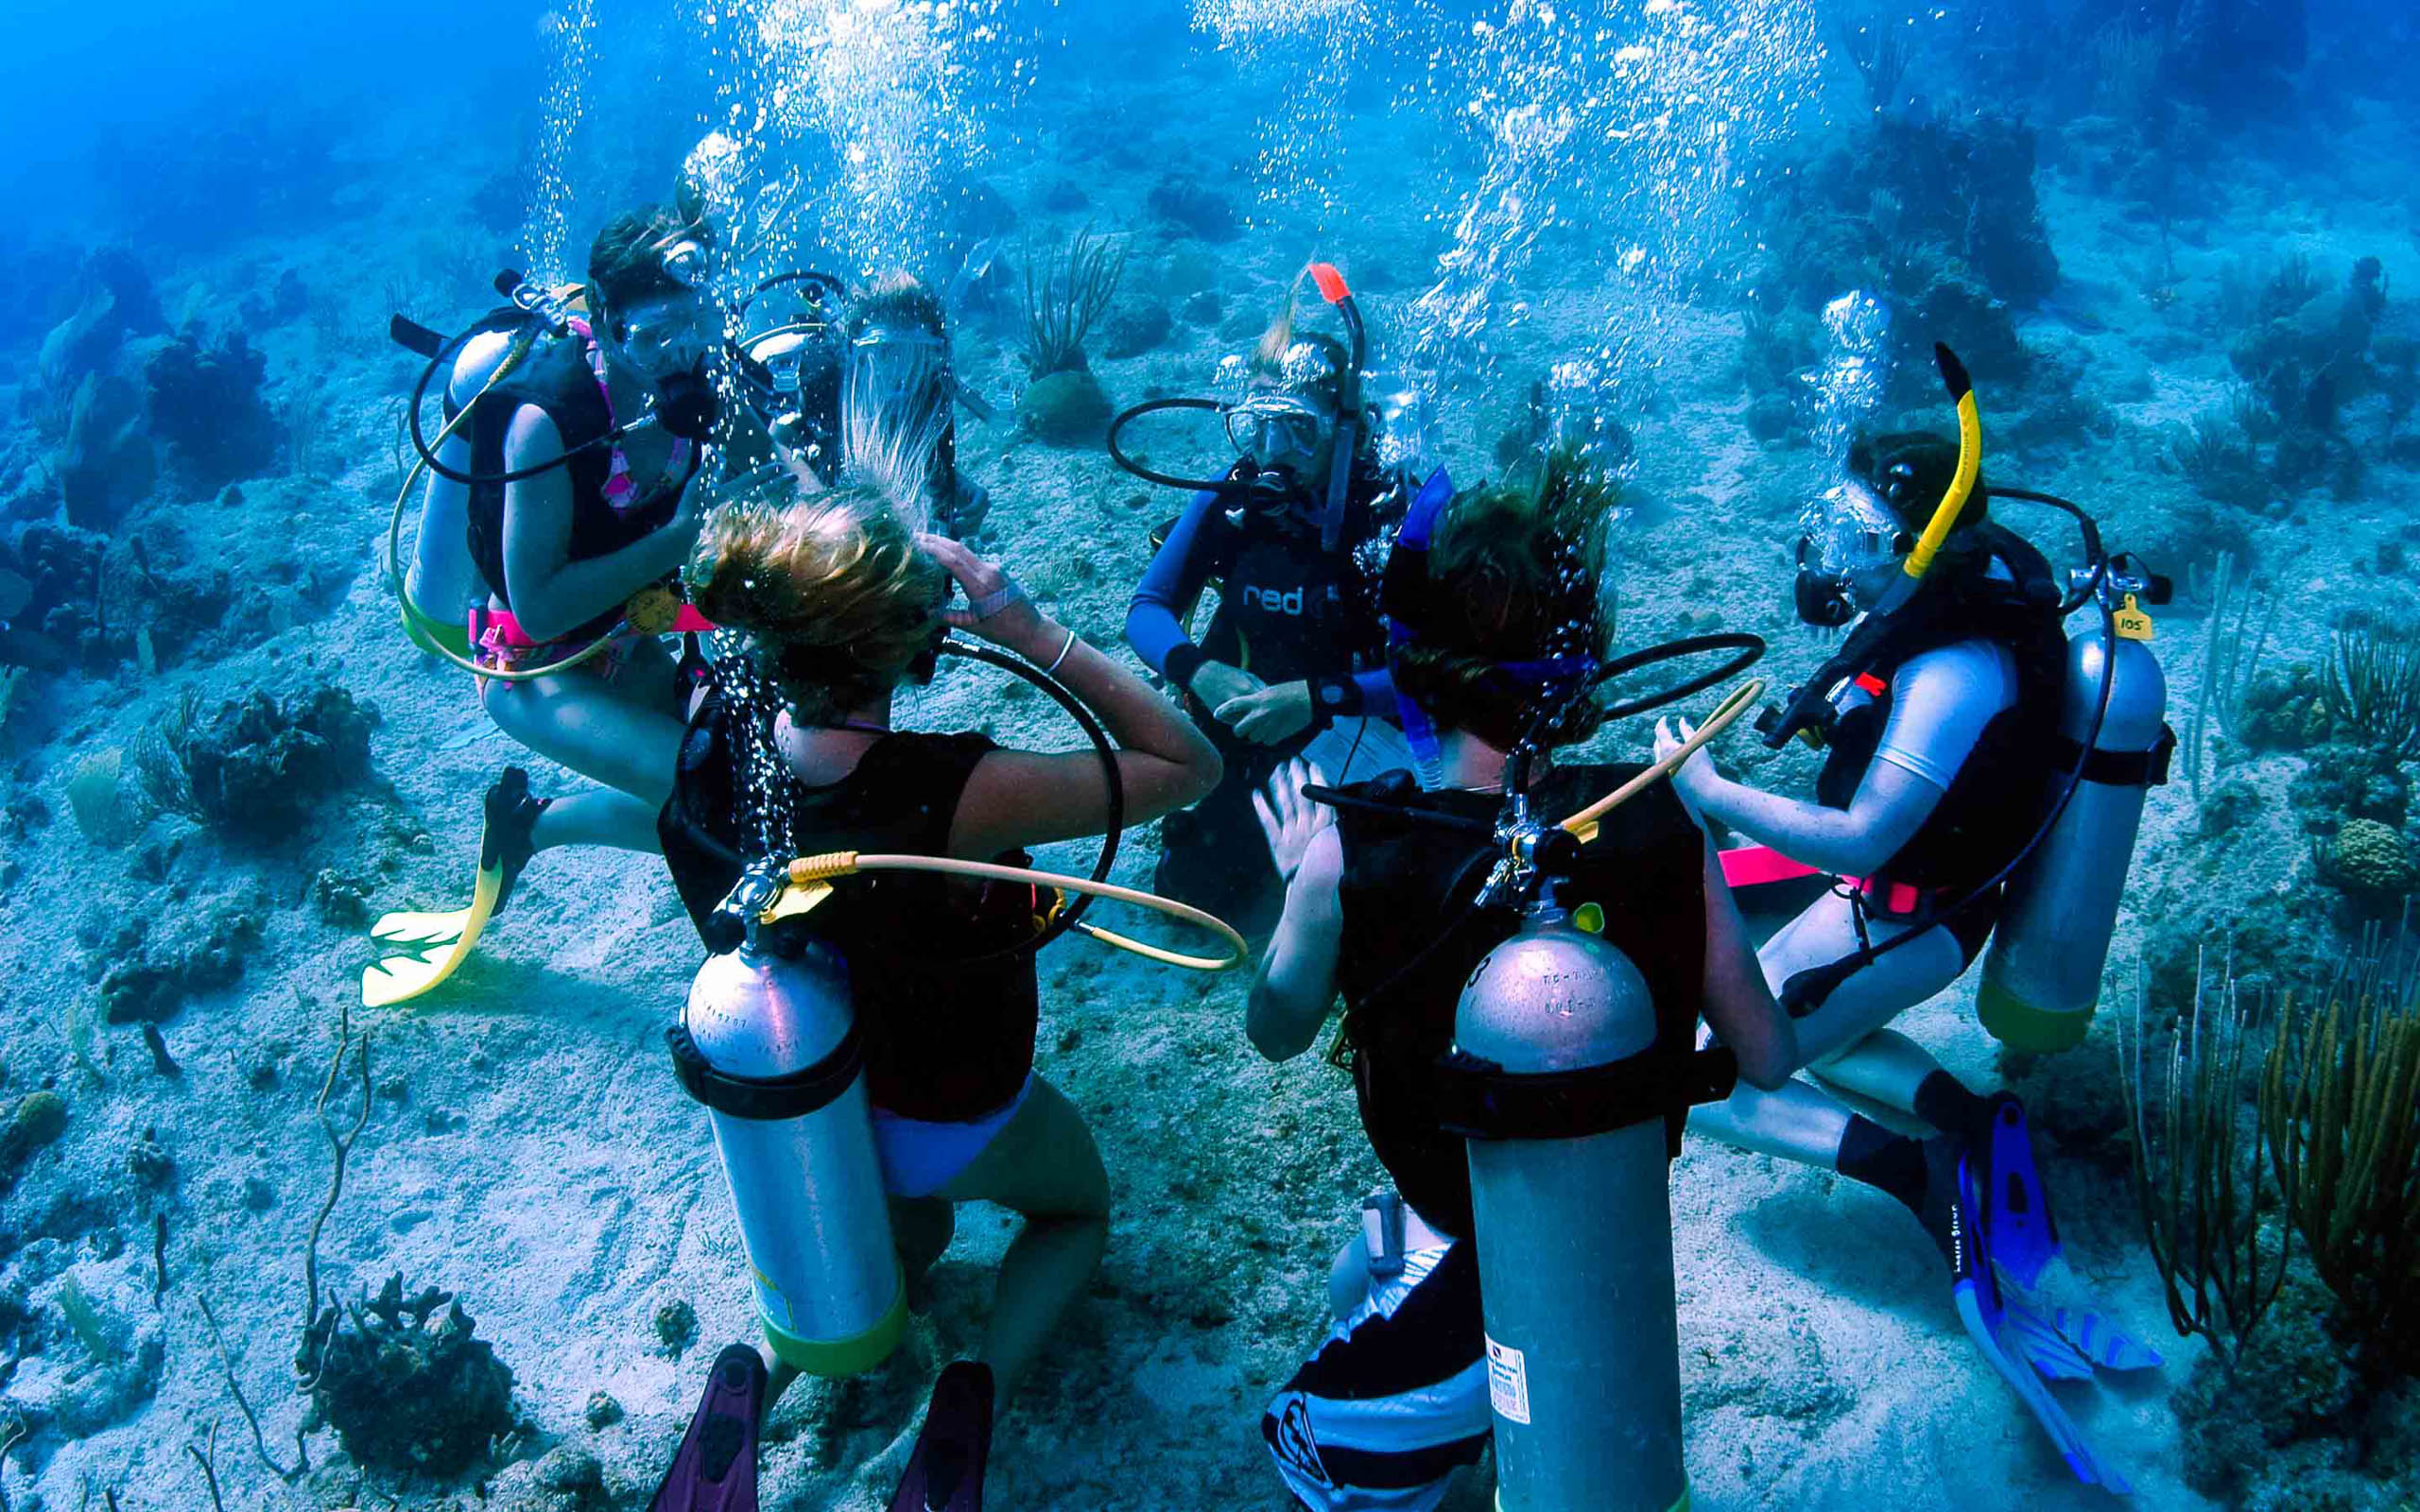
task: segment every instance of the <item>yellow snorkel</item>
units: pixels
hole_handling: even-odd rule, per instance
[[[1979,414],[1970,377],[1960,359],[1945,345],[1935,344],[1936,359],[1956,407],[1960,438],[1959,461],[1951,483],[1902,567],[1910,583],[1921,581],[1974,493],[1979,475],[1982,440]]]

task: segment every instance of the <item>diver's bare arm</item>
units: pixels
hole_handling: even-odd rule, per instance
[[[1054,676],[1094,712],[1116,746],[1126,824],[1137,825],[1199,800],[1218,785],[1223,767],[1217,750],[1177,708],[1115,660],[1046,617],[1011,649],[1041,667],[1059,662]],[[1060,754],[1003,749],[987,756],[969,777],[950,835],[953,854],[986,857],[1000,850],[1103,833],[1108,823],[1107,796],[1097,755],[1089,750]]]
[[[574,510],[569,470],[558,468],[506,486],[502,550],[509,600],[524,635],[542,642],[567,635],[580,626],[621,606],[633,593],[681,568],[695,539],[695,520],[685,507],[671,524],[613,553],[573,561],[568,556]],[[533,406],[526,406],[513,417],[503,453],[508,471],[537,465],[562,455],[561,439],[552,421]]]
[[[1312,1047],[1334,1002],[1341,920],[1340,888],[1342,860],[1338,834],[1332,826],[1314,835],[1288,888],[1281,919],[1262,962],[1247,1005],[1247,1034],[1256,1050],[1272,1061],[1288,1060]]]
[[[1899,850],[1918,831],[1945,795],[1942,787],[1890,761],[1873,761],[1847,810],[1834,809],[1750,787],[1715,773],[1709,765],[1692,775],[1685,793],[1698,812],[1797,861],[1842,875],[1867,875]]]

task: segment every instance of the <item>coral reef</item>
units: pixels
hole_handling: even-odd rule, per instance
[[[132,506],[149,492],[155,473],[154,451],[146,427],[142,396],[131,381],[112,373],[87,373],[73,395],[64,438],[55,457],[55,467],[69,523],[78,528],[106,532],[115,526]]]
[[[1110,308],[1124,274],[1128,252],[1124,241],[1097,236],[1088,228],[1076,233],[1064,248],[1038,259],[1027,258],[1027,339],[1024,356],[1029,373],[1036,379],[1089,369],[1084,343],[1093,327]]]
[[[1082,369],[1054,373],[1034,382],[1018,401],[1020,424],[1048,445],[1070,447],[1098,445],[1101,440],[1114,415],[1113,404],[1093,373]]]
[[[266,375],[266,359],[238,330],[206,345],[198,331],[190,328],[152,356],[145,368],[150,433],[165,446],[170,460],[190,486],[204,492],[268,470],[278,454],[284,433],[283,425],[260,391]]]
[[[475,1322],[450,1295],[432,1287],[406,1297],[400,1274],[394,1274],[376,1296],[340,1306],[330,1302],[306,1332],[297,1366],[309,1380],[315,1411],[338,1435],[348,1453],[365,1466],[448,1478],[463,1472],[485,1453],[492,1439],[511,1430],[512,1372],[475,1333]]]
[[[65,1131],[69,1112],[65,1101],[52,1091],[39,1090],[26,1095],[18,1103],[5,1128],[0,1128],[0,1189],[13,1182],[27,1160],[38,1151],[57,1141]]]
[[[2420,866],[2416,866],[2409,847],[2398,831],[2372,819],[2352,819],[2341,825],[2332,842],[2323,842],[2317,849],[2320,875],[2360,904],[2376,911],[2387,910],[2409,895],[2420,879]]]
[[[295,825],[326,797],[362,780],[368,774],[370,733],[379,720],[375,705],[358,705],[341,686],[324,683],[277,700],[259,690],[203,717],[199,694],[191,691],[148,732],[137,754],[137,768],[146,795],[161,809],[184,816],[232,838],[263,845],[291,838]]]
[[[192,998],[229,988],[241,978],[247,958],[262,938],[266,912],[257,898],[241,897],[200,908],[188,905],[169,911],[147,928],[138,918],[122,922],[91,959],[91,967],[100,968],[99,995],[106,1022],[157,1023],[172,1017]]]
[[[1102,354],[1114,359],[1132,358],[1164,345],[1175,327],[1167,307],[1154,300],[1124,304],[1102,326]]]
[[[1157,181],[1146,196],[1146,206],[1151,214],[1179,233],[1213,243],[1232,242],[1243,232],[1242,219],[1228,198],[1186,176],[1169,175]]]

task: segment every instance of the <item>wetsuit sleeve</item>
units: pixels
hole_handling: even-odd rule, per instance
[[[1891,713],[1875,754],[1946,791],[1992,719],[2015,704],[2017,690],[2013,656],[2006,648],[1983,641],[1968,641],[1921,654],[1901,666],[1892,679]]]
[[[1206,490],[1197,495],[1173,527],[1140,581],[1131,601],[1125,632],[1129,644],[1150,668],[1187,690],[1192,678],[1206,657],[1186,634],[1179,615],[1197,599],[1211,576],[1222,519],[1218,515],[1219,494]]]

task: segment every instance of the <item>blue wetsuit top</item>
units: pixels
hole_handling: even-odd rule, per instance
[[[1186,690],[1204,661],[1215,660],[1244,667],[1268,684],[1305,679],[1312,684],[1319,719],[1369,712],[1392,714],[1396,703],[1378,621],[1351,579],[1358,574],[1348,554],[1330,559],[1320,549],[1315,529],[1297,520],[1231,517],[1219,493],[1203,490],[1175,523],[1132,596],[1125,637],[1149,667]],[[1204,588],[1215,579],[1220,585],[1220,605],[1201,644],[1188,638],[1183,621]]]

